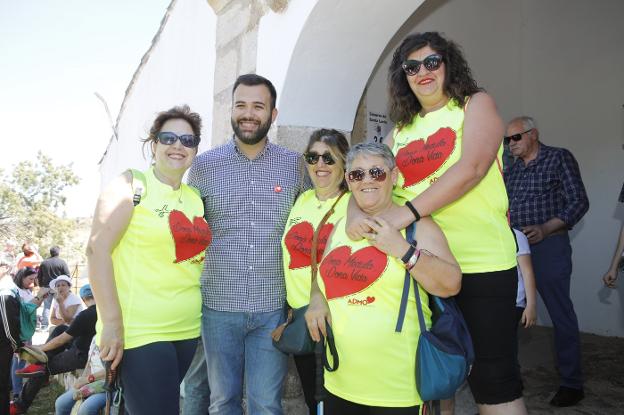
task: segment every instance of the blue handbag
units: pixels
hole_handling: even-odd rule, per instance
[[[417,307],[420,335],[417,348],[415,372],[417,391],[424,402],[452,398],[457,390],[464,382],[468,376],[474,360],[474,350],[470,334],[465,320],[453,298],[442,298],[429,294],[429,301],[432,312],[432,323],[431,328],[427,329],[416,280],[406,271],[403,292],[396,331],[400,332],[402,327],[410,288],[410,281],[413,281],[415,299]],[[414,226],[410,225],[407,230],[408,241],[413,244]]]

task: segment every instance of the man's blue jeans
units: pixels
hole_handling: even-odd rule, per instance
[[[210,400],[210,389],[209,385],[205,353],[201,337],[198,342],[196,352],[184,379],[184,396],[182,413],[191,415],[208,415]]]
[[[43,307],[41,319],[41,326],[42,330],[48,328],[49,322],[49,318],[50,310],[53,298],[53,296],[52,295],[48,295],[44,300],[43,305]]]
[[[243,378],[245,382],[248,414],[252,415],[261,414],[281,415],[283,413],[281,405],[282,386],[287,370],[287,355],[273,347],[270,333],[286,319],[284,310],[262,313],[222,312],[203,307],[202,332],[206,354],[211,395],[210,415],[242,415],[242,403]]]
[[[98,415],[102,409],[104,409],[106,402],[106,393],[98,393],[90,396],[82,402],[77,415]],[[73,398],[73,393],[76,389],[71,388],[56,399],[55,406],[55,415],[70,415],[72,409],[76,402]]]

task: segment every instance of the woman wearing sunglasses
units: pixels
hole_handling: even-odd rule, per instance
[[[183,176],[197,154],[200,139],[201,117],[186,106],[180,106],[158,114],[144,143],[152,151],[153,165],[144,172],[127,171],[108,185],[100,196],[97,204],[87,250],[90,280],[98,305],[97,337],[102,360],[109,362],[114,370],[119,364],[126,409],[131,414],[179,414],[179,385],[187,370],[195,352],[200,331],[201,301],[199,281],[205,250],[211,239],[211,233],[203,217],[203,204],[196,190],[182,183]]]
[[[404,283],[406,268],[418,283],[426,321],[430,325],[430,313],[426,291],[445,298],[459,292],[461,274],[440,228],[429,218],[424,218],[417,226],[414,247],[407,242],[404,231],[398,231],[382,218],[398,206],[393,202],[393,188],[397,182],[399,174],[393,155],[386,145],[374,143],[363,143],[353,147],[347,157],[345,176],[351,193],[350,200],[368,216],[366,223],[370,230],[364,234],[365,239],[354,241],[347,236],[345,217],[336,223],[325,248],[325,253],[319,267],[319,277],[313,282],[310,303],[306,318],[311,337],[318,342],[319,330],[325,335],[327,324],[331,324],[339,357],[339,368],[334,372],[325,372],[325,387],[330,394],[324,405],[328,414],[418,414],[422,403],[416,388],[414,369],[419,330],[413,285],[411,284],[403,329],[399,334],[395,331]]]
[[[390,117],[396,125],[384,142],[393,149],[399,170],[396,195],[410,201],[384,217],[399,230],[421,217],[431,216],[442,229],[463,272],[462,289],[457,299],[472,335],[476,360],[468,380],[481,414],[526,414],[522,395],[522,384],[517,362],[515,303],[517,277],[514,239],[507,220],[508,201],[501,171],[503,124],[492,98],[478,86],[459,47],[436,32],[410,34],[396,49],[389,69]],[[362,219],[350,225],[350,236],[361,236],[367,229]]]
[[[337,130],[329,129],[319,129],[312,133],[304,153],[307,172],[314,187],[300,195],[292,209],[288,218],[282,241],[283,259],[288,307],[299,308],[309,304],[311,283],[311,253],[313,234],[324,217],[329,215],[319,232],[317,247],[317,257],[320,262],[327,239],[336,221],[346,213],[347,198],[342,196],[347,188],[344,176],[346,155],[350,147],[345,136]],[[315,386],[316,382],[315,356],[311,354],[294,357],[310,415],[316,414]]]

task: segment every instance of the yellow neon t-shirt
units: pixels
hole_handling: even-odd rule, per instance
[[[309,303],[311,279],[311,249],[313,234],[321,220],[336,201],[337,197],[322,201],[318,201],[315,192],[312,188],[300,195],[292,209],[288,218],[282,240],[283,263],[288,305],[293,308],[299,308]],[[346,214],[348,194],[343,196],[334,208],[334,212],[328,219],[319,234],[317,254],[318,262],[320,263],[327,240],[333,229],[335,222]]]
[[[401,333],[395,332],[405,275],[405,270],[400,260],[386,255],[364,240],[353,242],[347,236],[345,230],[346,217],[336,223],[336,228],[319,269],[319,287],[327,299],[331,312],[333,332],[340,361],[339,368],[334,372],[325,372],[325,387],[329,392],[346,400],[367,406],[396,407],[406,407],[423,404],[416,389],[415,376],[415,361],[418,339],[420,332],[412,282],[410,288],[404,324]],[[426,322],[430,326],[430,313],[426,292],[419,290]]]
[[[201,314],[200,276],[204,258],[204,251],[211,239],[211,232],[203,217],[203,203],[194,189],[184,184],[177,191],[159,181],[151,169],[145,172],[145,191],[139,205],[135,206],[130,224],[112,254],[113,267],[118,297],[121,305],[124,329],[125,349],[130,349],[158,341],[171,341],[199,338]],[[98,320],[96,328],[99,340],[103,324]]]
[[[452,252],[464,273],[479,273],[505,270],[516,266],[515,244],[508,220],[508,200],[501,169],[502,145],[500,146],[497,158],[479,184],[459,199],[434,212],[431,216],[444,232]],[[447,105],[422,117],[418,113],[410,124],[395,132],[393,148],[400,174],[394,194],[410,201],[424,191],[454,164],[458,161],[461,155],[464,117],[464,109],[451,99]]]

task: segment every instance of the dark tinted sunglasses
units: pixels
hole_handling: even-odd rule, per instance
[[[525,131],[521,133],[519,133],[509,136],[505,136],[504,139],[504,143],[505,145],[509,145],[510,143],[510,141],[512,141],[516,142],[521,140],[523,135],[533,130],[533,128],[530,129]]]
[[[387,176],[386,171],[382,168],[378,167],[374,167],[370,169],[369,168],[368,173],[372,179],[376,181],[381,182],[385,180]],[[356,169],[348,172],[348,179],[350,182],[361,181],[365,178],[367,171],[363,169]]]
[[[316,165],[321,157],[325,165],[331,165],[335,164],[335,160],[333,158],[330,153],[326,152],[322,154],[319,154],[315,152],[308,152],[304,154],[305,161],[309,164],[312,165]]]
[[[158,141],[164,145],[170,145],[174,144],[179,139],[182,145],[188,148],[194,148],[198,146],[200,141],[200,137],[193,135],[188,134],[179,136],[172,132],[160,132],[157,136]]]
[[[433,54],[426,57],[421,61],[417,60],[406,60],[402,65],[403,70],[408,76],[412,76],[416,75],[419,71],[422,64],[429,71],[434,71],[440,68],[443,61],[443,57],[439,54]]]

